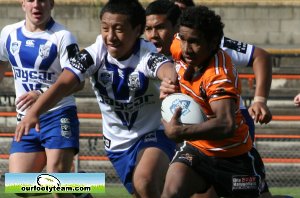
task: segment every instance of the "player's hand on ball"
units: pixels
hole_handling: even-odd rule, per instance
[[[162,122],[165,128],[165,133],[168,138],[171,139],[177,143],[182,142],[183,140],[181,136],[182,132],[181,128],[182,124],[177,120],[180,118],[181,112],[181,108],[177,108],[175,112],[174,113],[173,117],[171,118],[170,122],[165,121],[167,120],[162,119]]]
[[[161,83],[160,88],[160,99],[163,99],[170,94],[178,92],[179,90],[178,86],[173,83],[172,82],[169,78],[164,78]]]

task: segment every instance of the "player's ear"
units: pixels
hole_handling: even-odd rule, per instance
[[[217,50],[219,47],[219,40],[216,36],[214,39],[213,37],[210,43],[210,47],[211,51],[217,51]]]
[[[24,12],[25,10],[25,4],[24,0],[21,0],[21,5]]]
[[[142,31],[141,26],[142,25],[137,25],[134,29],[134,30],[136,33],[137,38],[139,38],[144,31],[144,28]]]

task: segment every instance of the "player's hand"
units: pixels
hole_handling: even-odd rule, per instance
[[[164,78],[161,83],[160,88],[160,99],[164,99],[167,95],[178,92],[179,90],[178,85],[173,83],[169,78]]]
[[[249,107],[248,111],[251,116],[253,119],[255,123],[265,124],[269,123],[272,119],[272,115],[269,109],[265,103],[261,102],[255,102]]]
[[[179,118],[181,114],[181,108],[177,108],[170,122],[165,121],[167,120],[162,119],[162,122],[165,128],[165,133],[168,138],[176,142],[176,143],[183,142],[183,140],[180,136],[182,131],[181,129],[181,125],[178,121]]]
[[[29,109],[36,101],[41,93],[40,93],[37,91],[31,91],[29,92],[28,92],[24,94],[17,98],[15,102],[17,110],[24,111],[27,109]]]
[[[29,134],[29,130],[34,127],[36,131],[40,131],[40,127],[39,120],[38,116],[37,116],[29,111],[28,111],[26,115],[25,115],[20,123],[16,126],[15,133],[15,141],[19,142],[20,141],[22,136],[24,135],[28,135]]]
[[[294,97],[294,102],[295,106],[300,107],[300,93]]]

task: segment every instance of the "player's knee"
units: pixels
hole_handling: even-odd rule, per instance
[[[180,193],[178,189],[179,188],[165,187],[162,193],[161,198],[178,198],[181,196],[179,195]]]
[[[159,198],[160,193],[159,186],[153,182],[154,181],[148,178],[139,178],[141,179],[136,179],[134,182],[134,187],[135,193],[142,197],[148,197],[152,195],[154,197],[153,195],[157,195]]]

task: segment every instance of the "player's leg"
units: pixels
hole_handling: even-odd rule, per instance
[[[13,138],[13,140],[11,144],[9,160],[9,172],[15,172],[19,173],[26,172],[41,172],[45,166],[46,164],[46,156],[44,147],[41,145],[40,138],[40,133],[36,132],[35,129],[30,129],[28,135],[23,135],[20,142],[16,142]]]
[[[211,189],[210,187],[206,193],[196,193],[191,196],[191,198],[219,198],[219,197],[216,193],[214,188],[212,185]]]
[[[205,193],[211,186],[210,182],[205,179],[202,174],[200,174],[195,171],[198,166],[203,167],[203,169],[206,169],[202,164],[198,157],[198,150],[185,142],[178,145],[177,151],[169,167],[167,174],[162,196],[163,198],[176,197],[190,197],[196,193]]]
[[[79,123],[78,121],[76,107],[72,106],[62,108],[47,114],[40,120],[42,132],[41,139],[43,143],[45,150],[47,158],[47,172],[52,173],[66,173],[70,172],[73,162],[74,156],[78,153],[79,149]],[[67,194],[55,194],[54,197],[72,198],[75,196],[69,193]]]
[[[14,173],[30,173],[41,172],[45,166],[46,162],[46,157],[45,152],[41,151],[40,152],[36,152],[26,153],[22,152],[12,153],[9,158],[9,172]]]
[[[71,148],[68,148],[64,149],[46,149],[47,161],[47,172],[52,173],[63,173],[70,172],[73,163],[74,153],[75,155],[75,150]]]
[[[199,175],[188,166],[186,164],[179,162],[175,162],[170,165],[170,166],[167,173],[166,178],[165,184],[162,195],[162,198],[185,198],[190,197],[196,192],[202,192],[206,191],[208,187],[206,181]]]
[[[9,164],[9,172],[12,173],[37,173],[42,171],[46,164],[46,155],[44,149],[38,143],[35,138],[39,135],[34,131],[34,132],[30,131],[29,135],[25,136],[23,136],[21,142],[16,143],[18,142],[13,141],[11,147],[10,151]],[[15,194],[21,197],[39,196],[43,195],[40,193],[17,193]]]
[[[46,149],[47,159],[47,172],[52,173],[63,173],[70,172],[72,165],[75,151],[73,150],[75,149]],[[56,198],[74,198],[74,195],[72,194],[54,194],[53,196]]]
[[[121,181],[129,193],[136,197],[144,196],[141,194],[145,194],[150,191],[154,191],[148,184],[152,184],[155,189],[155,192],[159,191],[161,192],[162,184],[165,177],[166,176],[162,174],[166,171],[164,167],[168,167],[168,163],[172,158],[174,154],[175,148],[175,143],[167,138],[163,132],[164,131],[159,130],[159,131],[150,132],[146,134],[137,141],[126,150],[117,152],[107,151],[107,155],[112,163]],[[147,196],[153,197],[157,197],[154,193]],[[142,170],[144,166],[149,170],[144,171]],[[146,155],[150,160],[145,161]],[[168,156],[167,163],[166,162],[166,156]],[[161,163],[157,162],[162,159]],[[153,154],[156,156],[148,156]],[[160,197],[160,193],[158,193],[158,197]],[[152,164],[155,164],[155,168]],[[149,175],[150,171],[152,175]],[[160,185],[161,187],[155,187]],[[145,180],[142,178],[145,177]],[[150,189],[146,189],[149,187]],[[146,166],[151,165],[148,167]]]
[[[43,143],[42,145],[45,149],[46,154],[47,158],[47,172],[57,173],[70,172],[72,165],[74,157],[79,151],[79,123],[78,121],[76,107],[66,107],[47,114],[41,121],[41,139]]]
[[[163,187],[164,183],[164,179],[169,165],[170,160],[166,153],[164,153],[161,149],[153,147],[149,147],[140,151],[137,158],[137,162],[138,162],[134,171],[133,178],[134,191],[136,196],[145,198],[150,197],[160,197]]]

